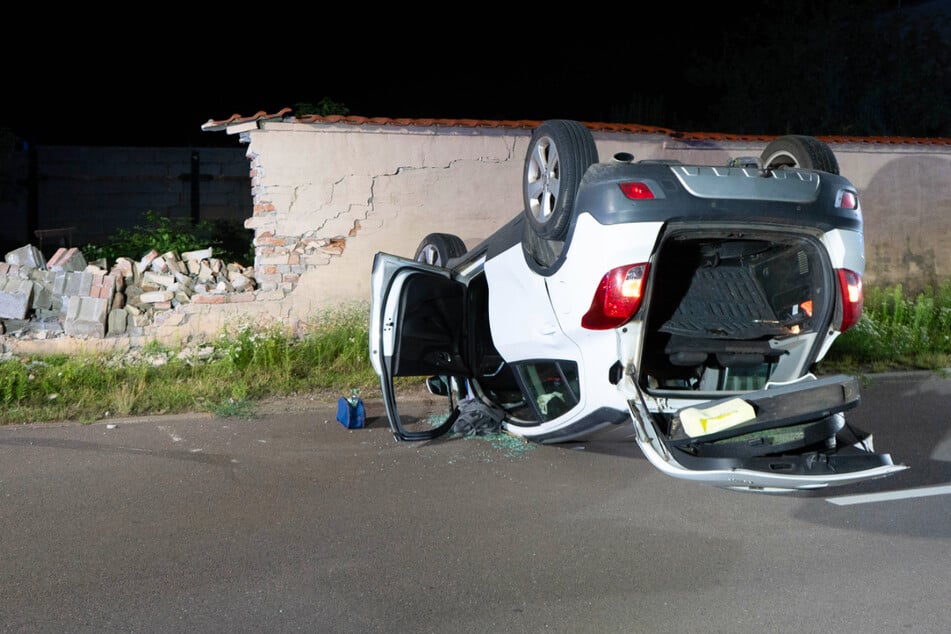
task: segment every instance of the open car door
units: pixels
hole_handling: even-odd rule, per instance
[[[892,463],[891,455],[874,453],[871,435],[846,425],[844,412],[859,404],[859,384],[855,377],[840,375],[818,378],[808,375],[790,384],[777,385],[727,398],[682,407],[671,417],[659,415],[629,369],[623,385],[635,425],[637,443],[650,462],[664,473],[679,478],[734,489],[775,492],[822,488],[884,477],[908,467]]]
[[[467,349],[469,343],[466,305],[467,287],[464,279],[447,269],[384,253],[377,253],[373,262],[369,342],[371,362],[380,378],[384,403],[391,430],[399,441],[419,441],[431,439],[449,432],[459,414],[455,390],[470,377]],[[418,390],[422,381],[412,381],[406,386],[399,385],[398,377],[432,377],[427,380],[430,391],[447,396],[447,410],[443,415],[424,412],[401,413],[399,409],[400,393],[405,390]]]

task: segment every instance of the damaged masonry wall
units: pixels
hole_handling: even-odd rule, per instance
[[[104,262],[87,263],[82,252],[75,248],[59,248],[47,262],[40,250],[31,244],[6,254],[0,266],[0,333],[16,338],[26,337],[33,340],[44,340],[62,335],[80,339],[129,336],[144,337],[150,329],[165,322],[175,309],[187,304],[212,305],[253,301],[256,284],[253,270],[234,263],[226,264],[213,256],[211,248],[183,253],[150,251],[139,260],[121,257],[106,271]]]
[[[373,255],[379,251],[412,257],[421,239],[431,231],[457,234],[471,247],[521,209],[520,177],[529,130],[505,133],[491,130],[456,132],[433,128],[340,126],[269,123],[247,135],[254,201],[254,216],[244,224],[255,231],[256,267],[261,288],[287,291],[290,313],[300,315],[335,303],[369,298]]]

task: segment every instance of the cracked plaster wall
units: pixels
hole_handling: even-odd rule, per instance
[[[429,232],[453,232],[472,247],[521,209],[521,169],[530,131],[450,134],[430,128],[401,128],[354,132],[354,126],[316,126],[280,123],[249,133],[248,154],[254,164],[253,179],[255,216],[245,224],[255,231],[257,271],[264,269],[262,288],[276,287],[287,292],[291,313],[302,316],[328,305],[369,299],[372,259],[378,250],[412,257],[421,238]]]

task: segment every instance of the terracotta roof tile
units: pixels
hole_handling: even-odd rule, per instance
[[[210,120],[201,126],[203,131],[221,131],[230,126],[255,121],[268,121],[277,120],[313,124],[325,124],[366,125],[404,127],[420,126],[427,127],[501,128],[508,129],[535,129],[542,121],[534,120],[442,119],[438,118],[398,118],[333,115],[306,115],[294,118],[292,108],[284,108],[272,114],[260,111],[250,116],[235,114],[224,120]],[[755,135],[676,131],[667,128],[636,124],[597,122],[583,122],[591,131],[639,134],[658,134],[685,141],[768,141],[779,135]],[[901,145],[951,145],[951,138],[940,137],[936,138],[832,135],[817,137],[827,142],[843,144],[854,143]]]

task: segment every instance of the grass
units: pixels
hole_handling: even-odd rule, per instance
[[[930,287],[910,295],[900,285],[879,289],[866,289],[864,310],[859,322],[836,340],[822,365],[842,372],[865,373],[913,369],[941,371],[951,367],[951,281],[946,281],[937,287]]]
[[[152,343],[138,350],[107,354],[53,355],[0,361],[0,424],[73,420],[87,423],[118,416],[206,412],[221,417],[254,417],[256,404],[267,398],[301,395],[335,399],[357,388],[364,398],[380,397],[380,387],[368,357],[368,305],[358,304],[319,314],[304,335],[293,335],[276,328],[266,329],[250,324],[234,325],[221,334],[213,344],[178,350]],[[864,313],[857,325],[839,337],[818,369],[819,373],[865,374],[890,370],[921,369],[939,371],[951,367],[951,281],[911,296],[899,286],[882,289],[867,289]]]
[[[274,328],[260,330],[249,324],[236,325],[222,333],[213,344],[177,350],[151,343],[142,349],[105,354],[56,355],[0,361],[0,424],[74,420],[89,422],[111,417],[207,411],[217,416],[253,417],[256,402],[268,398],[303,394],[333,397],[349,395],[355,387],[365,396],[379,395],[379,381],[370,364],[368,353],[368,306],[359,304],[323,313],[312,322],[305,336],[296,336]]]

